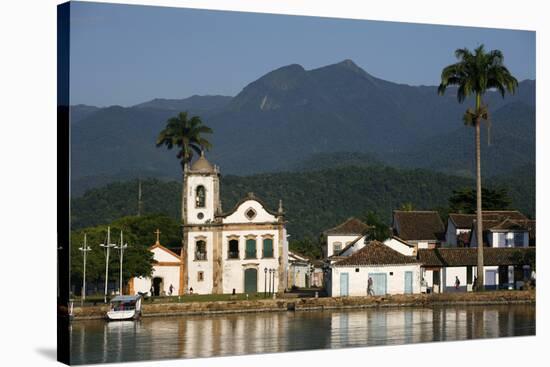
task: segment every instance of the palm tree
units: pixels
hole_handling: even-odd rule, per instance
[[[187,112],[180,112],[178,115],[167,120],[166,127],[160,132],[156,142],[157,147],[165,145],[169,150],[175,147],[179,148],[177,155],[182,168],[182,187],[181,220],[183,225],[185,219],[185,174],[187,165],[192,161],[194,151],[199,154],[205,149],[211,149],[211,143],[202,135],[214,133],[211,128],[203,124],[201,119],[197,115],[189,118]],[[181,255],[183,263],[186,264],[187,260],[187,249],[185,236],[182,236],[182,246]],[[184,276],[183,285],[179,285],[185,291],[187,284],[186,275]]]
[[[477,279],[477,290],[483,290],[484,286],[483,255],[481,177],[480,140],[480,125],[483,120],[489,124],[488,106],[482,103],[482,97],[489,89],[495,89],[504,97],[507,92],[513,94],[518,86],[518,82],[503,64],[503,53],[499,50],[485,51],[484,46],[480,45],[472,52],[466,48],[455,50],[455,56],[459,61],[444,68],[441,74],[441,82],[438,89],[439,95],[443,95],[448,86],[457,86],[457,97],[460,104],[469,96],[475,96],[475,108],[468,108],[463,118],[465,125],[475,127],[476,187],[476,235],[478,244]]]

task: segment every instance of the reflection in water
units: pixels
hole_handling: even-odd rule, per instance
[[[436,341],[530,335],[535,335],[535,305],[515,305],[511,306],[486,306],[382,309],[312,312],[291,312],[157,318],[145,318],[140,321],[105,322],[101,321],[75,321],[69,327],[71,346],[71,363],[76,364],[146,360],[172,358],[186,358],[278,352],[300,350],[414,343]]]

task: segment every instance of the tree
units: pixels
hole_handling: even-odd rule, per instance
[[[457,86],[457,98],[460,103],[464,102],[466,98],[471,96],[475,97],[475,108],[468,108],[463,118],[465,125],[475,127],[476,189],[476,224],[477,238],[482,238],[482,201],[481,178],[480,137],[480,125],[482,121],[489,122],[488,106],[483,104],[482,97],[489,89],[496,89],[504,97],[506,93],[515,93],[518,83],[503,63],[504,56],[500,50],[485,51],[484,46],[480,45],[472,52],[466,48],[455,50],[455,56],[459,61],[444,68],[441,74],[441,82],[438,89],[440,95],[444,94],[448,86]],[[478,290],[484,290],[483,246],[478,246],[477,283]]]
[[[454,213],[470,214],[474,214],[476,210],[476,190],[471,188],[465,188],[457,190],[453,190],[453,194],[449,199],[449,203],[450,211]],[[482,188],[482,195],[483,199],[482,204],[482,210],[504,210],[509,209],[511,202],[510,197],[505,189],[496,189],[494,190]]]
[[[83,264],[83,254],[78,249],[83,242],[84,233],[86,233],[88,246],[92,249],[87,255],[87,264],[86,268],[87,278],[87,283],[96,284],[104,282],[105,272],[105,250],[98,245],[106,242],[107,225],[99,226],[81,229],[71,232],[71,272],[71,283],[77,286],[77,291],[82,282]],[[123,283],[134,277],[149,277],[152,273],[153,255],[149,250],[150,242],[143,243],[138,240],[138,236],[134,232],[130,226],[120,222],[110,224],[111,230],[111,243],[118,243],[121,229],[124,234],[124,242],[130,246],[124,251],[123,276]],[[115,249],[111,249],[111,254],[109,266],[109,281],[117,281],[119,276],[120,264],[119,259],[119,251]]]
[[[181,222],[184,223],[185,205],[185,173],[187,165],[191,162],[194,152],[201,154],[204,149],[211,149],[211,143],[203,136],[206,134],[212,134],[213,130],[209,127],[203,124],[201,119],[197,115],[189,118],[187,112],[181,112],[175,117],[173,117],[168,120],[165,128],[160,132],[156,142],[157,147],[165,145],[169,150],[175,147],[179,148],[177,155],[182,168]],[[186,239],[182,235],[182,245],[181,254],[183,263],[187,263]],[[187,289],[187,276],[184,274],[183,285],[183,289]]]
[[[382,221],[376,213],[372,211],[368,211],[361,219],[363,220],[365,224],[369,225],[369,228],[367,232],[367,240],[371,240],[384,241],[390,237],[391,237],[391,231],[388,225]]]
[[[400,208],[401,211],[406,211],[411,212],[409,211],[414,211],[414,206],[412,202],[406,202],[402,204]]]

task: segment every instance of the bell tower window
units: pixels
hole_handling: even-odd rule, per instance
[[[196,188],[195,197],[195,203],[196,208],[204,208],[205,206],[206,192],[204,186],[201,185]]]

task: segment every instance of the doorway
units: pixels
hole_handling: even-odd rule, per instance
[[[244,292],[248,294],[252,294],[257,293],[257,269],[253,268],[248,268],[250,269],[245,269],[244,274]]]
[[[153,290],[153,296],[160,296],[163,288],[163,278],[159,277],[155,277],[154,279],[153,277],[153,282],[152,286]]]

